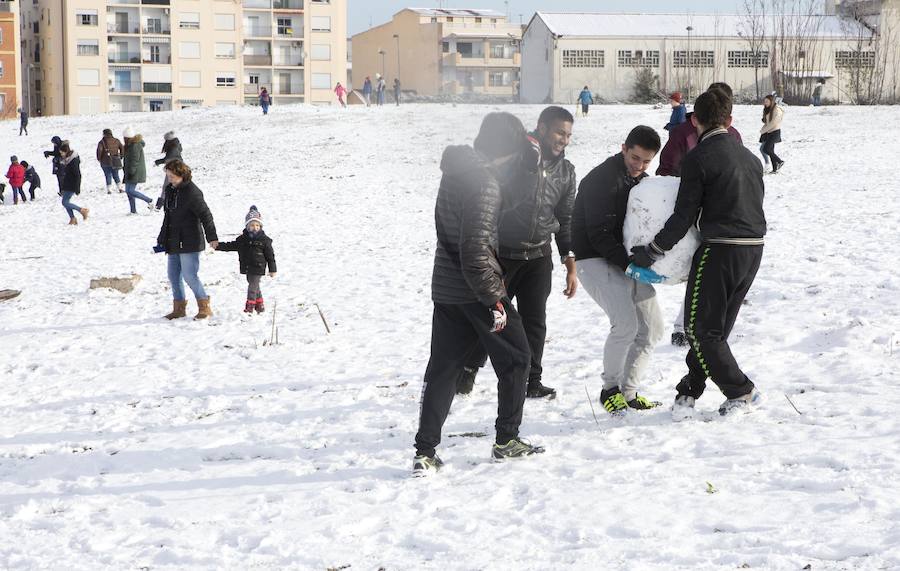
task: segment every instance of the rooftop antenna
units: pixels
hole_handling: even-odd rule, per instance
[[[505,0],[504,2],[506,10],[506,18],[508,22],[510,19],[510,15],[509,0]]]

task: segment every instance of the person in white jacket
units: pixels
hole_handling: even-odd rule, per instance
[[[764,158],[771,162],[772,168],[771,172],[774,173],[778,172],[784,164],[783,160],[775,154],[775,144],[781,143],[781,126],[784,114],[783,108],[777,104],[773,95],[768,95],[764,98],[763,105],[764,105],[762,118],[763,126],[760,133],[761,152]]]

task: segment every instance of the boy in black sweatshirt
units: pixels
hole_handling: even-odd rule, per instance
[[[737,410],[748,410],[759,403],[760,396],[754,385],[738,365],[727,341],[744,299],[752,284],[760,265],[766,228],[763,206],[764,190],[762,165],[755,156],[728,134],[733,103],[728,94],[713,88],[697,98],[691,120],[699,136],[699,144],[685,156],[681,168],[682,176],[674,212],[650,244],[632,248],[634,264],[649,267],[684,236],[692,224],[697,223],[702,237],[702,244],[694,255],[685,298],[686,309],[685,328],[691,347],[687,357],[688,374],[678,383],[673,415],[675,421],[693,417],[694,404],[704,391],[707,378],[711,378],[728,399],[718,409],[723,416]]]
[[[268,266],[269,276],[274,278],[277,272],[272,240],[262,230],[261,215],[255,205],[250,207],[245,219],[245,231],[233,242],[219,242],[217,251],[237,251],[239,255],[240,273],[246,275],[248,283],[247,299],[244,311],[251,314],[255,309],[257,313],[262,313],[265,309],[260,287],[260,280],[266,273],[266,266]]]

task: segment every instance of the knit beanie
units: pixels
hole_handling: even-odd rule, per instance
[[[14,155],[10,157],[11,162],[13,163],[17,163],[18,161],[18,160],[17,156]]]
[[[245,218],[245,228],[249,226],[250,223],[255,221],[259,223],[262,228],[262,224],[261,215],[256,206],[252,205],[249,210]]]
[[[134,130],[131,126],[127,126],[124,131],[123,133],[123,137],[126,138],[133,138],[135,134]]]
[[[175,138],[175,134],[174,130],[170,131],[169,131],[164,134],[164,138],[166,141],[170,141],[174,139]]]

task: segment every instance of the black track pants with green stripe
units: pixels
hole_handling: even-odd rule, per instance
[[[752,284],[760,265],[764,246],[741,246],[703,243],[694,255],[686,292],[685,330],[691,345],[686,361],[689,372],[677,386],[678,394],[699,398],[704,391],[707,378],[711,378],[727,398],[735,398],[749,393],[755,386],[740,368],[731,351],[728,340],[744,299]]]

